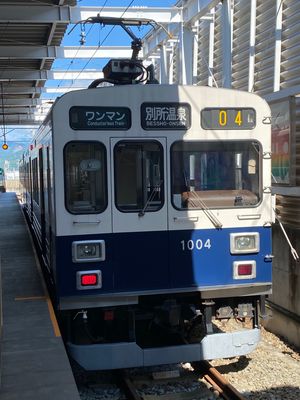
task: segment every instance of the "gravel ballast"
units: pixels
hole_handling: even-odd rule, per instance
[[[253,400],[300,400],[300,353],[275,335],[262,328],[262,339],[256,350],[248,355],[239,358],[215,360],[210,363],[217,368],[232,385],[244,395],[246,399]]]
[[[262,339],[256,350],[247,356],[225,359],[219,359],[210,362],[234,387],[244,395],[245,399],[254,400],[300,400],[300,353],[275,335],[262,328]],[[78,383],[79,392],[82,400],[121,400],[125,398],[113,381],[111,373],[101,371],[89,373],[76,371],[75,376]],[[190,392],[200,387],[204,382],[191,382],[187,385],[174,380],[169,381],[167,385],[162,382],[154,381],[139,388],[139,394],[159,396],[169,393],[176,393],[183,391]],[[177,369],[181,377],[187,370],[192,369],[189,363],[180,365],[164,366],[156,367],[152,370]],[[217,398],[214,393],[205,394],[205,389],[203,395],[197,395],[194,400],[211,400]],[[145,374],[142,368],[137,370],[132,374]]]

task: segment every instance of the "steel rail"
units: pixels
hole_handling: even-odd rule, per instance
[[[200,372],[203,374],[203,378],[209,383],[210,383],[213,388],[219,392],[222,397],[226,400],[245,400],[245,397],[240,393],[218,372],[216,368],[212,367],[207,361],[201,361],[201,362],[193,364],[198,372]]]
[[[126,370],[119,370],[115,372],[119,386],[124,391],[127,400],[143,400],[142,396],[139,395],[136,388],[126,372]]]
[[[212,367],[207,361],[201,361],[199,362],[193,363],[193,366],[197,375],[200,373],[202,378],[206,380],[211,386],[213,390],[217,392],[223,399],[228,400],[246,400],[244,396],[236,389],[218,372],[216,368]],[[115,372],[120,387],[126,395],[127,400],[143,400],[143,396],[138,393],[137,389],[125,370],[119,370]],[[157,398],[164,396],[157,395]]]

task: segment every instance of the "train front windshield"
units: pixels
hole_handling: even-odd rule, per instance
[[[180,209],[201,209],[207,206],[212,208],[243,207],[256,206],[260,201],[260,182],[259,175],[261,149],[259,143],[252,141],[239,142],[235,141],[201,142],[187,142],[181,141],[174,143],[171,149],[172,193],[172,201],[175,208]]]
[[[261,147],[257,141],[212,141],[208,142],[190,141],[177,141],[171,147],[171,178],[172,204],[177,210],[212,208],[228,208],[257,206],[261,199],[260,171]],[[158,211],[164,203],[163,183],[163,148],[157,141],[120,141],[114,150],[115,169],[116,205],[121,212],[135,212],[140,211],[147,207],[147,211]],[[66,201],[67,209],[73,213],[98,213],[103,211],[107,205],[106,182],[106,164],[104,146],[96,142],[70,142],[65,148]],[[132,182],[129,187],[128,181]]]

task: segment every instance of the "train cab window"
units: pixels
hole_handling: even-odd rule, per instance
[[[181,142],[174,143],[171,149],[171,158],[172,202],[174,207],[178,209],[202,209],[206,207],[213,208],[247,207],[256,206],[260,201],[261,196],[260,177],[261,146],[257,142],[251,141],[237,141],[191,142]]]
[[[115,179],[115,195],[116,207],[123,212],[137,212],[142,213],[156,211],[162,207],[164,199],[163,186],[163,150],[161,144],[155,141],[121,141],[114,147]]]
[[[106,151],[104,145],[98,142],[76,142],[69,142],[65,147],[64,152],[65,184],[65,201],[67,210],[74,214],[100,213],[107,207],[106,158]]]

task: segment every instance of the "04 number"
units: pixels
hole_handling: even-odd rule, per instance
[[[223,110],[220,110],[219,113],[219,125],[223,127],[224,127],[227,125],[228,121],[228,116],[227,111]],[[234,120],[234,123],[239,126],[241,126],[243,123],[242,116],[242,112],[238,110],[235,116],[233,116]],[[229,114],[230,119],[232,118]]]
[[[211,243],[210,239],[208,239],[205,241],[204,241],[200,239],[194,240],[191,239],[186,241],[184,240],[180,241],[182,248],[183,251],[187,250],[191,251],[195,249],[198,250],[202,250],[203,248],[210,249],[211,247]]]

